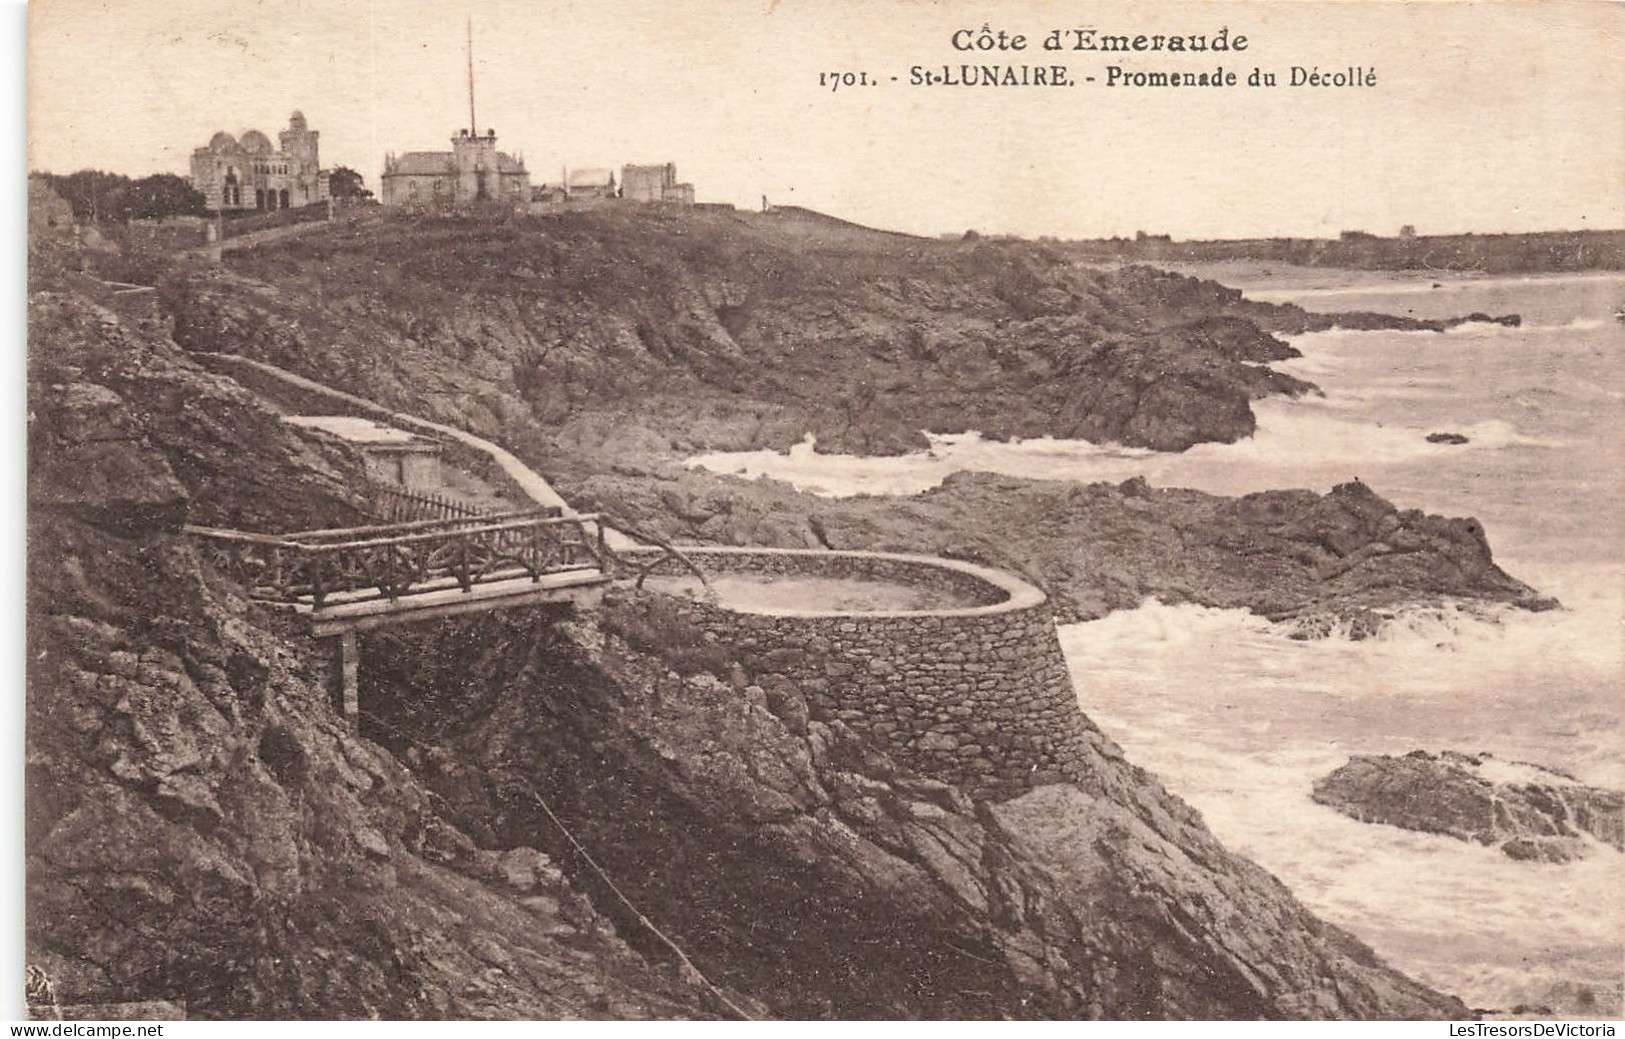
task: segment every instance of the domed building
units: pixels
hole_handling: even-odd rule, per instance
[[[280,147],[274,146],[269,137],[258,130],[248,130],[239,138],[223,131],[214,134],[207,146],[194,150],[191,160],[191,184],[204,195],[210,210],[271,210],[292,208],[326,200],[328,192],[328,172],[320,169],[318,154],[319,132],[310,130],[301,111],[293,111],[287,128],[278,134]]]

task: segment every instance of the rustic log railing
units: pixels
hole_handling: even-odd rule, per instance
[[[601,521],[600,526],[607,526],[659,550],[659,554],[650,553],[650,560],[643,565],[636,567],[637,573],[634,587],[643,589],[645,580],[655,568],[668,557],[695,575],[710,596],[715,596],[715,591],[703,570],[679,549],[666,540],[617,522]],[[634,569],[633,564],[619,555],[615,555],[617,568]]]
[[[526,577],[539,583],[544,575],[589,570],[609,573],[615,561],[604,541],[604,528],[596,515],[560,517],[553,508],[449,519],[271,535],[198,527],[186,528],[203,545],[209,563],[248,587],[256,599],[319,610],[332,606],[385,599],[395,601],[405,595],[452,589],[471,592],[475,586]]]

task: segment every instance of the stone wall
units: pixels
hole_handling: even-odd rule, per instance
[[[951,591],[977,605],[947,610],[852,613],[812,610],[745,611],[695,599],[671,597],[677,614],[723,645],[750,671],[776,713],[793,720],[804,708],[811,720],[839,720],[877,742],[904,766],[987,796],[1010,796],[1037,785],[1075,777],[1087,753],[1089,726],[1080,711],[1044,593],[1010,575],[955,561],[879,553],[685,548],[684,553],[707,573],[798,573],[921,583]],[[652,572],[675,574],[684,572],[668,559]]]

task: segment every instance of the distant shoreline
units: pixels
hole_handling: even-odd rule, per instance
[[[1625,270],[1591,269],[1572,271],[1490,272],[1473,270],[1432,271],[1409,269],[1364,269],[1329,266],[1309,266],[1265,260],[1240,259],[1199,262],[1172,261],[1160,265],[1166,270],[1222,283],[1242,290],[1250,297],[1278,303],[1287,298],[1301,303],[1301,294],[1336,293],[1387,286],[1393,291],[1419,291],[1439,282],[1445,286],[1523,283],[1537,279],[1547,281],[1616,280],[1625,275]]]
[[[1299,267],[1430,273],[1480,273],[1503,274],[1625,270],[1625,229],[1514,234],[1383,237],[1353,231],[1337,239],[1281,238],[1176,242],[1164,236],[1048,242],[1075,258],[1090,262],[1131,262],[1157,265],[1202,264],[1241,261],[1288,264]]]

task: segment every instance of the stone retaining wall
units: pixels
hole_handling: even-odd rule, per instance
[[[899,762],[919,772],[988,796],[1014,795],[1033,786],[1074,777],[1088,750],[1088,725],[1080,711],[1045,595],[1009,574],[955,561],[879,553],[792,550],[683,548],[684,553],[708,573],[788,573],[901,581],[950,590],[978,605],[955,609],[853,613],[814,610],[745,610],[683,597],[670,597],[679,615],[731,650],[763,688],[774,711],[792,722],[803,710],[814,720],[839,720],[881,744]],[[675,575],[685,572],[669,559],[652,572]]]

